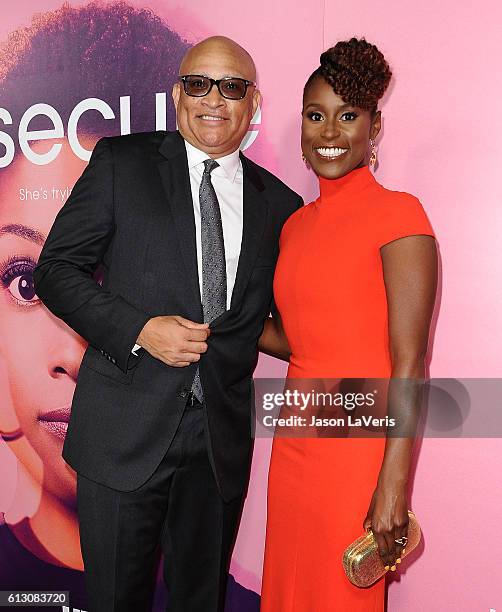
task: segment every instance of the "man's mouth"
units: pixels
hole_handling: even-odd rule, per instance
[[[66,434],[71,412],[71,406],[65,406],[48,412],[38,416],[38,419],[42,427],[44,427],[48,432],[61,439],[64,440]]]
[[[335,159],[348,152],[349,149],[345,148],[337,147],[315,147],[314,149],[317,154],[321,157],[325,159]]]
[[[198,118],[203,119],[201,120],[208,121],[221,122],[226,120],[226,118],[220,116],[210,115],[205,114],[203,115],[199,115]]]

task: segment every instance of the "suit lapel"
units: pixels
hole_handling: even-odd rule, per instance
[[[167,134],[159,150],[165,159],[159,162],[158,167],[163,185],[176,227],[180,251],[186,270],[186,277],[191,296],[195,301],[197,315],[202,321],[202,308],[198,275],[195,224],[191,189],[186,150],[183,139],[177,131]]]
[[[230,313],[241,301],[249,280],[260,246],[267,219],[268,209],[268,204],[263,195],[264,186],[257,172],[241,152],[241,159],[243,167],[243,227],[241,247],[236,277],[231,300],[230,309],[212,322],[211,327],[218,325],[224,321]]]
[[[263,195],[264,186],[258,174],[245,157],[241,153],[241,158],[243,166],[243,231],[241,247],[235,284],[232,296],[231,308],[240,302],[250,277],[260,246],[263,233],[267,220],[268,204]]]

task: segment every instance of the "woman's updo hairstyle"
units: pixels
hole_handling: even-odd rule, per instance
[[[321,54],[319,67],[309,78],[304,89],[304,96],[310,85],[320,75],[346,103],[372,112],[376,111],[379,99],[383,96],[388,86],[392,73],[388,64],[383,55],[375,45],[367,42],[364,38],[358,39],[354,37],[347,41],[341,41]]]

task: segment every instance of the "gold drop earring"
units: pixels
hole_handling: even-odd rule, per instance
[[[371,153],[369,161],[369,165],[373,168],[375,166],[377,159],[377,148],[374,140],[370,138]]]
[[[310,170],[311,168],[311,167],[304,154],[302,152],[302,159],[307,169]]]

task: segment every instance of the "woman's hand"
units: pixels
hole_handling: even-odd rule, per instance
[[[400,560],[404,546],[394,541],[407,536],[409,519],[406,489],[406,483],[399,481],[388,479],[379,482],[373,494],[367,514],[363,523],[364,529],[371,528],[377,545],[380,556],[386,568],[395,571],[396,565]]]

